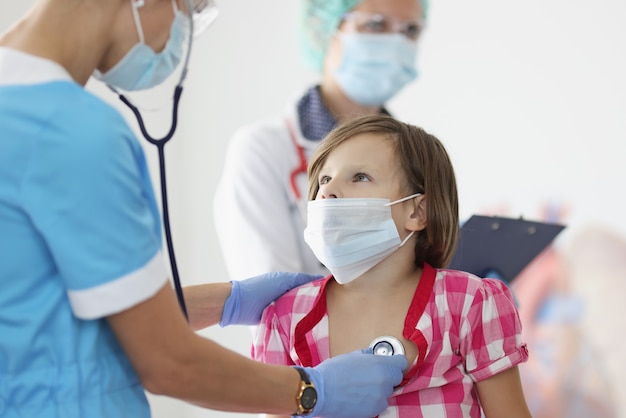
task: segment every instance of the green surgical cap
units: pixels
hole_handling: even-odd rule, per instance
[[[316,70],[321,70],[328,46],[344,15],[351,10],[363,0],[300,0],[299,33],[299,38],[302,55],[306,64]],[[425,18],[427,14],[428,4],[428,0],[421,0],[423,13]]]

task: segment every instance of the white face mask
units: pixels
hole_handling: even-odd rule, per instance
[[[93,75],[97,79],[114,87],[129,91],[148,89],[160,84],[173,73],[181,61],[184,50],[184,41],[190,34],[189,18],[176,8],[176,2],[172,2],[175,16],[170,31],[170,36],[163,51],[157,53],[149,46],[145,44],[143,32],[140,21],[136,3],[132,2],[133,14],[140,42],[132,47],[124,57],[112,68],[104,74],[96,70]]]
[[[391,214],[391,205],[417,197],[419,193],[391,202],[387,199],[369,198],[357,198],[321,199],[308,202],[307,215],[307,226],[304,232],[304,239],[317,257],[331,272],[338,283],[345,284],[355,279],[370,269],[407,242],[414,233],[413,230],[402,242]]]

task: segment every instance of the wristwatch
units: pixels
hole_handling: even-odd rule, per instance
[[[301,379],[300,387],[296,399],[298,408],[294,415],[295,416],[303,416],[311,413],[317,401],[317,392],[314,385],[313,385],[304,369],[300,367],[293,367],[299,372]]]

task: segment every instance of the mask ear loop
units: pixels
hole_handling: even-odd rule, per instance
[[[405,238],[406,239],[402,240],[399,246],[400,247],[404,246],[409,239],[414,235],[415,231],[411,231]]]
[[[144,6],[144,0],[131,0],[131,8],[133,17],[140,43],[143,44],[145,43],[145,40],[142,27],[140,18],[138,10],[139,8]]]
[[[167,134],[160,139],[152,137],[147,130],[142,116],[138,108],[125,96],[112,86],[107,85],[133,113],[138,122],[141,133],[148,142],[156,146],[158,151],[161,195],[164,228],[170,264],[177,298],[181,309],[187,321],[189,320],[183,293],[174,250],[170,224],[169,207],[168,202],[166,178],[166,171],[164,149],[165,144],[172,138],[176,130],[178,121],[178,112],[179,104],[183,89],[182,84],[186,76],[193,40],[193,18],[191,14],[192,9],[191,0],[186,0],[189,12],[189,26],[187,55],[184,61],[181,76],[175,88],[173,100],[172,117],[171,127]],[[138,7],[142,6],[144,1],[137,1]],[[133,10],[136,14],[135,4],[133,3]]]
[[[417,197],[423,194],[421,193],[416,193],[411,195],[394,201],[387,204],[386,205],[386,206],[390,206],[394,204],[406,201]],[[414,235],[415,231],[411,231],[404,240],[402,240],[399,246],[400,247],[401,247]]]
[[[406,197],[390,202],[385,205],[385,206],[389,206],[406,201],[422,195],[422,193],[416,193]]]

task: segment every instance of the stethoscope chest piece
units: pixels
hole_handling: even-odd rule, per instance
[[[373,349],[373,354],[378,355],[384,356],[401,355],[405,355],[405,350],[403,345],[399,339],[395,337],[391,336],[382,336],[375,339],[370,343],[369,347]]]

